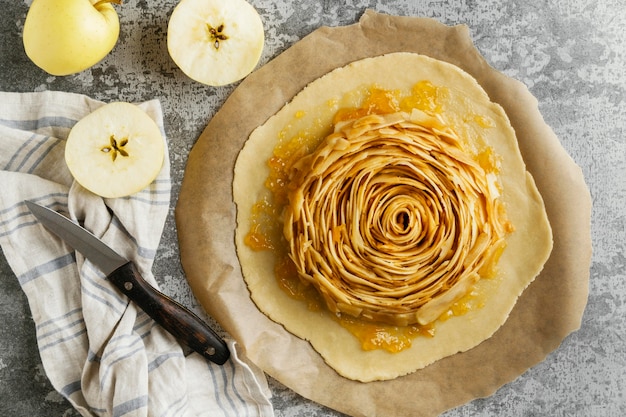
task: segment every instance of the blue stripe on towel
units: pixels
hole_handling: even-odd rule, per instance
[[[123,335],[117,336],[111,338],[108,343],[110,345],[115,347],[109,348],[105,354],[101,358],[103,361],[119,352],[126,350],[135,349],[135,345],[140,344],[143,346],[141,339],[133,335]]]
[[[213,385],[215,388],[215,396],[217,404],[219,407],[227,416],[240,417],[239,411],[242,411],[237,408],[233,399],[229,392],[228,378],[235,376],[234,372],[230,375],[227,374],[224,366],[217,367],[212,365],[207,362],[207,366],[212,378]],[[218,382],[218,378],[222,380]]]
[[[132,357],[138,353],[142,355],[144,354],[145,347],[141,339],[130,335],[126,335],[122,336],[110,338],[109,345],[114,347],[108,349],[104,355],[100,359],[100,363],[101,367],[99,372],[100,376],[99,380],[100,384],[100,389],[104,391],[109,374],[114,370],[116,363]],[[123,339],[129,339],[127,343],[123,344],[124,343]],[[123,341],[120,343],[120,338]]]
[[[219,385],[216,376],[214,372],[214,368],[208,363],[207,362],[206,366],[211,376],[212,386],[215,387],[215,392],[214,390],[216,404],[226,414],[226,410],[222,402],[222,397],[221,393],[218,389]]]
[[[18,149],[13,153],[8,161],[2,169],[6,171],[33,173],[37,167],[54,148],[64,141],[53,137],[34,134],[24,141]]]
[[[47,144],[46,148],[41,152],[40,153],[39,157],[32,163],[31,167],[27,172],[31,174],[34,172],[39,165],[50,153],[57,146],[62,143],[63,143],[63,141],[56,139],[53,141],[48,141],[51,142]]]
[[[109,287],[103,283],[107,281],[102,272],[90,262],[83,264],[82,272],[82,279],[83,287],[87,287],[89,284],[92,288],[88,292],[104,300],[106,298],[111,298],[117,301],[119,308],[123,310],[128,304],[128,300],[122,296],[120,292],[112,287],[112,283]]]
[[[23,202],[19,202],[0,210],[0,216],[3,220],[0,223],[0,238],[11,234],[24,227],[32,226],[38,223]],[[67,203],[56,202],[53,209],[67,212]],[[50,196],[55,198],[61,196],[67,199],[67,195],[62,193],[55,193],[44,197],[32,200],[37,201],[49,198]]]
[[[157,249],[140,246],[136,238],[131,234],[130,234],[121,222],[116,216],[113,216],[111,220],[111,225],[115,227],[127,237],[133,244],[136,248],[136,254],[142,257],[150,260],[154,259],[157,253]]]
[[[133,328],[133,332],[139,333],[141,338],[143,338],[149,334],[152,328],[155,323],[150,316],[147,315],[143,310],[139,310]],[[142,329],[142,328],[147,326],[147,329]],[[141,328],[142,332],[139,332]]]
[[[78,380],[73,382],[66,385],[59,390],[60,394],[64,396],[66,398],[68,398],[74,393],[82,390],[81,380]]]
[[[172,358],[184,358],[184,356],[182,352],[172,352],[160,355],[155,359],[148,364],[148,372],[151,372],[159,367],[169,359]]]
[[[71,118],[56,116],[46,116],[38,119],[20,120],[0,119],[0,124],[7,127],[21,130],[34,131],[42,128],[53,127],[61,127],[70,128],[74,126],[77,121]]]
[[[17,171],[17,169],[12,169],[10,168],[14,163],[17,159],[23,149],[27,148],[35,139],[39,135],[33,134],[15,151],[10,159],[3,169],[3,170],[10,171]]]
[[[54,329],[49,331],[46,333],[39,333],[37,337],[39,341],[63,331],[70,329],[75,326],[80,324],[84,328],[84,321],[83,317],[78,319],[73,321],[69,323],[61,325],[57,325]]]
[[[233,375],[227,375],[225,367],[221,366],[222,367],[217,367],[222,378],[223,393],[229,404],[235,416],[240,417],[238,410],[239,410],[235,403],[233,398],[229,391],[229,383],[228,379]],[[235,392],[236,394],[236,389]]]
[[[185,414],[179,414],[183,411],[187,409],[188,403],[188,397],[186,393],[182,397],[170,404],[161,417],[167,417],[181,415],[187,415]]]
[[[38,265],[22,274],[17,277],[20,284],[22,286],[31,281],[49,273],[60,270],[74,263],[75,261],[75,254],[72,252],[51,260],[40,265]]]
[[[235,378],[231,376],[230,381],[230,385],[235,395],[246,412],[246,416],[250,415],[249,414],[249,410],[246,406],[246,402],[243,398],[241,394],[239,392],[235,384]],[[233,361],[228,361],[226,365],[224,366],[229,366],[231,373],[233,376],[236,374],[236,370]]]
[[[77,338],[87,333],[87,329],[86,328],[82,328],[82,329],[72,334],[65,337],[60,338],[46,344],[40,345],[39,346],[40,353],[50,348]]]
[[[99,303],[101,303],[111,308],[116,315],[121,316],[123,313],[123,309],[120,309],[109,302],[109,301],[95,293],[90,291],[83,286],[81,286],[81,292],[82,294]],[[126,305],[127,304],[123,304],[125,309]]]
[[[120,417],[125,415],[133,411],[135,411],[141,408],[147,407],[148,403],[148,396],[144,395],[117,405],[113,407],[112,414],[113,417]]]
[[[50,137],[44,137],[44,140],[30,140],[26,143],[24,145],[18,152],[14,154],[14,159],[23,149],[26,153],[22,158],[20,164],[12,171],[23,172],[28,172],[32,171],[32,167],[28,170],[24,170],[22,169],[26,164],[33,154],[35,154],[43,145],[47,143],[47,142]],[[27,145],[31,145],[31,142],[34,142],[32,147],[26,152]]]
[[[41,323],[36,326],[36,328],[38,331],[42,329],[47,326],[57,323],[58,321],[62,321],[65,320],[74,315],[77,314],[81,317],[82,317],[82,308],[76,308],[58,317],[52,318]]]
[[[82,314],[82,308],[76,308],[69,312],[36,325],[37,339],[40,349],[49,348],[82,335],[86,332],[85,323]],[[55,338],[51,337],[63,332],[67,336]],[[67,335],[72,328],[76,328],[73,332]],[[45,339],[53,339],[47,341]]]

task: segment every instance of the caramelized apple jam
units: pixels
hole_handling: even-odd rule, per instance
[[[277,256],[275,275],[281,288],[294,298],[306,303],[311,311],[320,311],[327,307],[324,297],[314,287],[298,276],[298,270],[289,255],[289,244],[283,233],[283,215],[285,207],[289,204],[289,187],[294,164],[305,156],[311,154],[326,137],[333,132],[335,125],[373,115],[388,115],[400,112],[410,113],[415,109],[430,115],[443,116],[438,120],[445,120],[446,125],[454,130],[472,156],[473,161],[487,173],[498,174],[499,160],[490,147],[486,146],[476,132],[494,125],[492,121],[468,108],[462,112],[445,112],[450,102],[460,100],[457,93],[423,80],[406,92],[386,90],[371,85],[354,96],[330,101],[326,110],[333,113],[333,126],[303,124],[297,129],[298,121],[307,114],[303,111],[296,112],[293,117],[293,126],[289,126],[279,135],[277,144],[268,162],[269,174],[265,182],[269,194],[253,206],[252,226],[244,241],[253,250],[272,250]],[[346,314],[331,314],[339,323],[359,340],[364,350],[382,349],[392,353],[409,348],[414,337],[433,337],[435,333],[435,323],[400,325],[365,320]],[[472,288],[461,297],[457,297],[437,320],[442,321],[482,306],[484,302],[481,292]],[[494,278],[498,259],[505,246],[501,244],[489,253],[489,257],[478,272],[481,278]],[[339,238],[341,230],[330,230],[330,236]],[[505,221],[502,226],[509,232],[513,227]],[[502,218],[506,218],[501,204],[498,209]],[[493,182],[494,193],[498,193],[498,182]],[[360,102],[353,97],[366,97]]]

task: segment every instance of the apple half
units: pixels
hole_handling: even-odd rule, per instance
[[[163,165],[165,150],[165,143],[159,127],[150,116],[134,104],[122,102],[114,102],[105,105],[79,120],[70,131],[66,142],[65,161],[75,180],[85,188],[102,197],[113,198],[131,195],[147,187],[158,175]]]
[[[264,45],[264,29],[260,16],[254,7],[245,0],[181,0],[173,11],[168,24],[167,43],[169,54],[177,66],[190,78],[201,83],[213,86],[219,86],[233,83],[247,76],[258,64]]]

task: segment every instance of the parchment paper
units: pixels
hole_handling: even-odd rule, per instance
[[[247,357],[274,378],[303,396],[349,415],[358,416],[433,416],[476,398],[488,396],[545,358],[570,333],[578,329],[587,300],[591,249],[590,226],[591,199],[580,169],[567,154],[538,111],[537,102],[524,85],[503,75],[489,66],[472,44],[467,26],[448,27],[430,19],[392,16],[366,11],[358,23],[344,27],[318,29],[245,79],[235,90],[199,137],[190,154],[176,210],[182,264],[193,291],[201,304],[245,349]],[[505,109],[517,133],[522,154],[544,198],[555,239],[553,252],[542,273],[522,295],[504,326],[492,337],[470,351],[443,359],[411,375],[384,382],[362,383],[348,380],[336,374],[306,342],[293,336],[261,313],[252,302],[241,274],[234,243],[236,211],[232,198],[233,168],[239,151],[251,132],[277,111],[307,84],[333,69],[358,59],[397,51],[417,52],[455,64],[475,77],[494,101]]]

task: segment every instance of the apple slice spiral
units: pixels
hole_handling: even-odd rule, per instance
[[[438,118],[414,109],[413,114],[370,115],[341,125],[311,154],[302,158],[294,165],[283,233],[290,244],[290,254],[302,279],[313,284],[332,312],[396,325],[427,324],[435,320],[457,300],[468,292],[476,281],[489,270],[503,246],[508,225],[499,197],[496,172],[484,169],[453,131]]]

